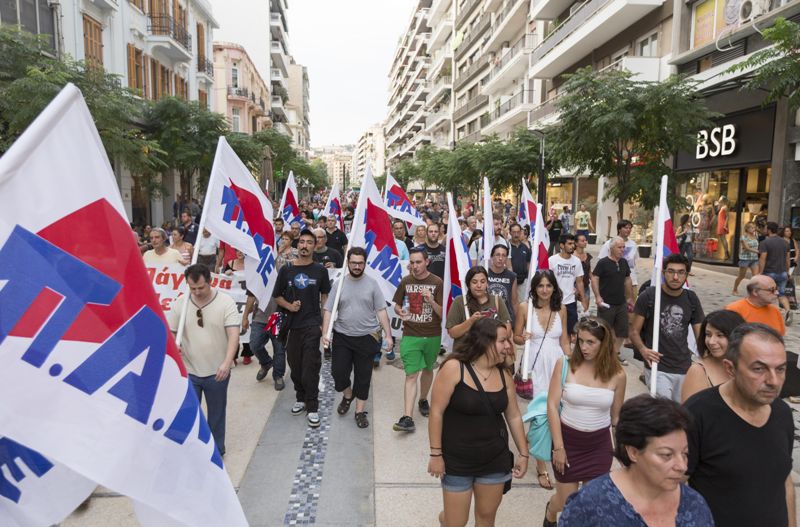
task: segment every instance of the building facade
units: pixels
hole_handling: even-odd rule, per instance
[[[340,189],[347,189],[352,188],[351,182],[353,159],[354,145],[332,145],[313,148],[311,156],[312,159],[320,159],[326,166],[330,185],[338,184]]]
[[[292,60],[289,51],[289,44],[287,12],[287,0],[269,0],[270,9],[269,16],[269,33],[270,37],[269,62],[269,77],[271,97],[270,102],[272,110],[273,127],[285,135],[292,137],[292,132],[288,125],[289,121],[286,105],[289,101],[289,66]]]
[[[385,153],[386,145],[384,133],[383,123],[378,123],[368,128],[361,136],[356,143],[355,148],[353,153],[351,187],[360,188],[368,165],[371,169],[374,177],[379,177],[384,175],[386,170],[386,158]]]
[[[308,160],[310,156],[310,85],[307,67],[295,63],[292,57],[290,63],[288,69],[288,100],[285,104],[287,123],[294,145],[297,151],[304,159]],[[283,105],[283,100],[273,101],[273,105]]]
[[[244,47],[234,43],[222,42],[215,42],[213,46],[214,68],[217,81],[214,92],[215,105],[216,111],[225,115],[228,121],[231,131],[239,133],[252,134],[272,126],[269,116],[269,106],[270,94],[266,84],[259,74]]]

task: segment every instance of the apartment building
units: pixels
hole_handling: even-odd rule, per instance
[[[217,81],[214,92],[215,106],[216,111],[225,115],[232,131],[237,133],[252,134],[272,126],[269,114],[270,94],[266,84],[259,74],[247,51],[239,44],[224,42],[215,42],[213,46],[214,68]]]
[[[289,67],[292,61],[289,51],[288,23],[286,11],[288,6],[286,0],[269,0],[269,33],[270,37],[269,52],[269,73],[270,91],[272,95],[270,102],[272,110],[273,127],[285,135],[292,137],[292,131],[288,125],[289,121],[286,109],[286,105],[289,100]]]
[[[390,72],[389,118],[385,127],[387,153],[387,162],[394,165],[401,160],[412,157],[415,151],[422,146],[430,143],[430,137],[425,129],[427,113],[426,102],[428,95],[428,71],[431,60],[428,53],[428,45],[431,35],[431,29],[428,24],[428,15],[432,0],[418,0],[406,29],[397,47]]]
[[[430,137],[431,144],[439,148],[451,148],[454,141],[454,132],[452,116],[454,102],[453,93],[453,29],[455,10],[455,2],[451,0],[433,0],[428,13],[428,24],[431,28],[431,36],[428,43],[428,52],[431,62],[427,77],[428,87],[428,93],[426,103],[426,118],[424,130]]]
[[[351,182],[354,145],[331,145],[312,148],[311,159],[321,159],[326,166],[330,184],[338,184],[341,189],[348,189],[352,187]]]
[[[288,100],[284,103],[283,99],[275,100],[277,96],[273,95],[273,109],[279,106],[285,109],[287,123],[294,145],[298,153],[305,159],[309,159],[310,139],[310,87],[307,67],[295,63],[294,59],[290,57],[290,63],[288,67]]]
[[[386,146],[384,132],[383,123],[377,123],[368,128],[359,138],[355,146],[352,163],[352,172],[351,187],[360,187],[366,172],[367,166],[370,166],[374,177],[379,177],[385,174],[386,168],[386,161],[385,150]]]

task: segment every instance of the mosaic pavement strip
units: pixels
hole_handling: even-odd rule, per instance
[[[324,360],[320,373],[325,389],[320,391],[319,412],[321,422],[320,427],[316,429],[308,427],[305,435],[297,469],[294,478],[287,511],[284,520],[284,525],[313,525],[316,521],[317,508],[330,429],[332,411],[335,398],[335,392],[332,388],[334,383],[331,373],[331,364],[329,360]]]

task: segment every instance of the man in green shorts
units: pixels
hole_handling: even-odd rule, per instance
[[[433,379],[433,369],[441,343],[441,322],[443,286],[442,280],[427,270],[428,256],[423,246],[409,249],[411,274],[402,279],[393,298],[396,313],[404,320],[403,336],[400,343],[400,353],[406,375],[404,390],[404,414],[393,427],[394,431],[415,432],[415,425],[412,417],[414,401],[417,396],[417,377],[421,378],[420,395],[418,406],[421,414],[427,418],[430,408],[427,398]]]

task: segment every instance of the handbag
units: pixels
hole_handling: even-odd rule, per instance
[[[518,370],[514,375],[513,380],[514,381],[516,394],[520,397],[526,400],[533,400],[533,384],[532,379],[523,380],[521,374]]]
[[[540,392],[529,404],[526,414],[522,418],[523,422],[528,422],[530,423],[527,435],[529,446],[529,453],[537,459],[544,461],[550,461],[552,454],[552,435],[549,426],[547,414],[547,392]],[[562,362],[561,384],[562,390],[566,380],[567,370],[569,361],[568,357],[564,356]],[[561,407],[559,404],[559,414]]]

